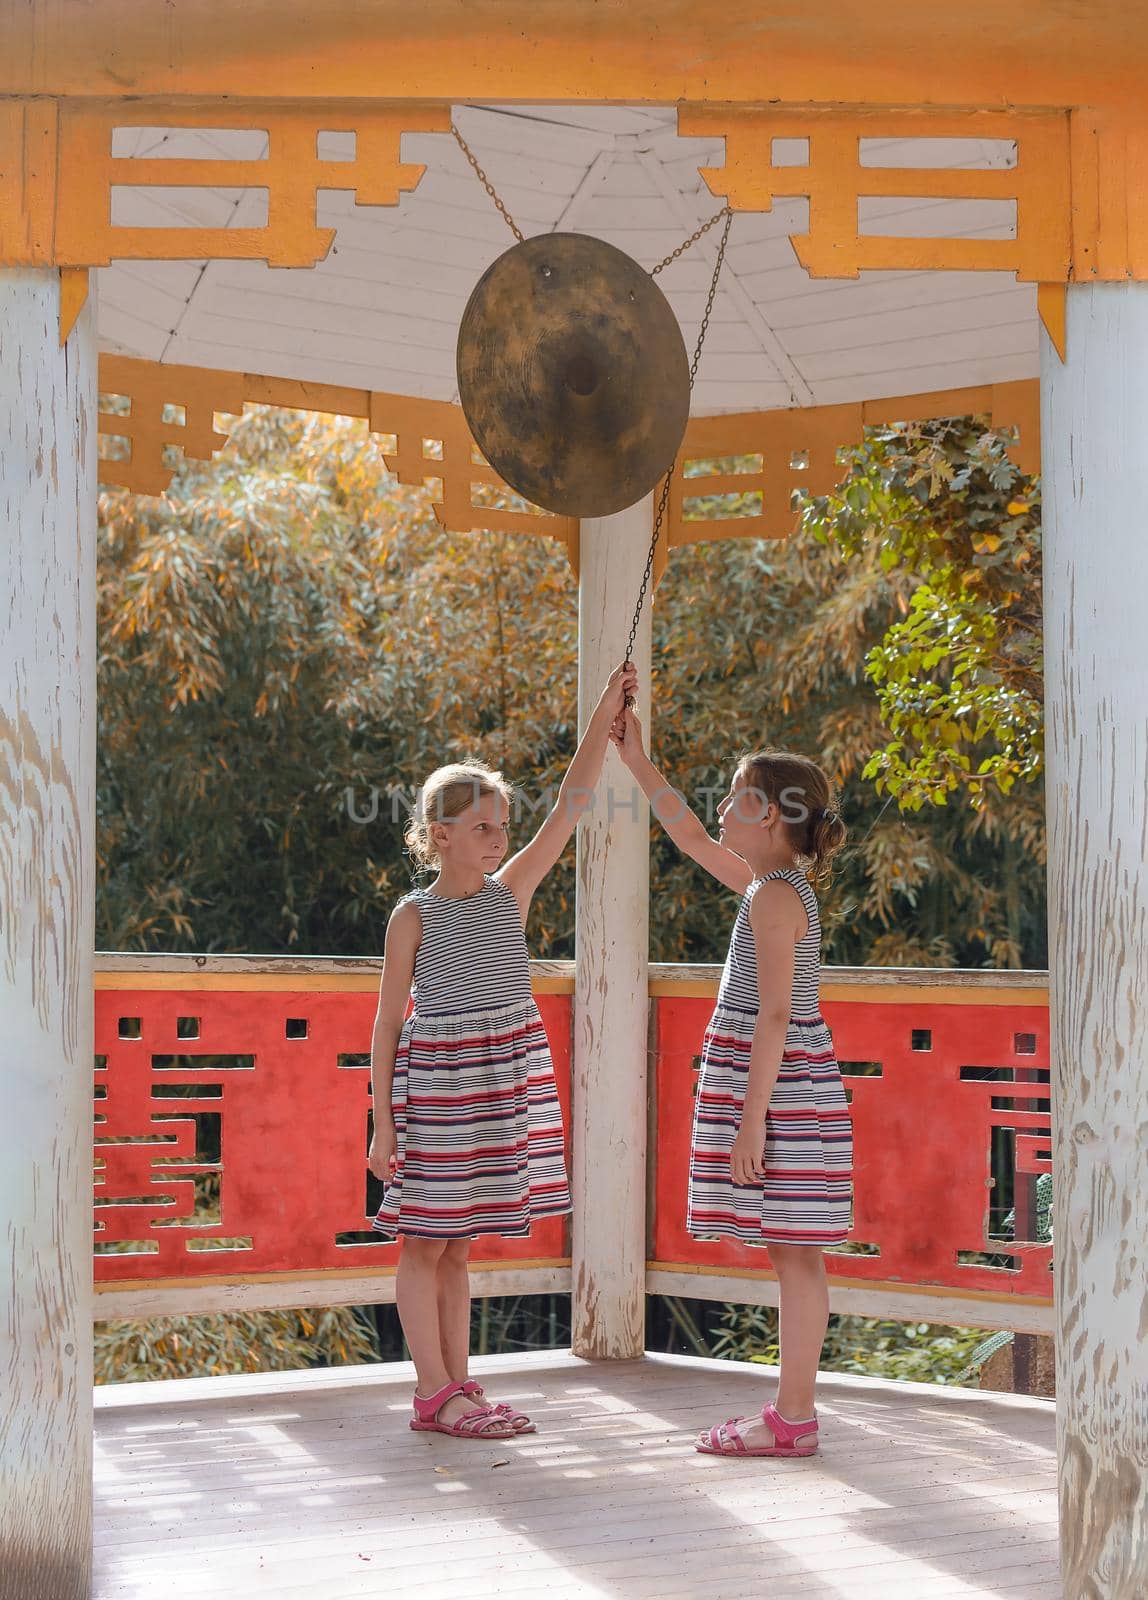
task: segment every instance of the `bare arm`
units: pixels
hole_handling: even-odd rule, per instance
[[[750,903],[750,922],[754,937],[759,995],[759,1009],[753,1036],[745,1095],[738,1132],[731,1153],[731,1171],[735,1184],[759,1181],[764,1175],[763,1161],[767,1109],[780,1069],[791,1011],[796,942],[805,931],[806,913],[792,886],[778,880],[760,884]]]
[[[385,1181],[392,1175],[395,1161],[395,1132],[391,1107],[391,1097],[396,1053],[411,989],[415,958],[421,939],[421,918],[416,904],[408,903],[393,914],[387,926],[379,1001],[371,1039],[371,1078],[374,1133],[368,1159],[369,1167],[376,1177]]]
[[[524,925],[535,890],[561,856],[582,815],[593,806],[593,790],[600,776],[613,725],[623,709],[626,694],[637,687],[636,669],[625,664],[614,670],[591,716],[561,785],[556,804],[530,842],[504,865],[495,876],[515,893]]]
[[[632,710],[627,709],[623,715],[621,732],[611,735],[627,766],[650,801],[654,815],[678,848],[697,862],[721,883],[740,894],[744,892],[753,880],[753,872],[745,860],[711,837],[701,820],[691,809],[683,796],[675,791],[645,753],[641,723]]]

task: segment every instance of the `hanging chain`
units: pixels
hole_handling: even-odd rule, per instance
[[[671,485],[677,462],[676,454],[663,480],[643,577],[633,615],[624,660],[630,661],[651,577],[668,501]],[[720,242],[718,246],[713,273],[689,374],[689,387],[692,392],[698,371],[702,350],[714,304],[720,275],[725,255],[733,213],[727,205],[717,217],[724,216],[725,220]],[[717,221],[716,216],[680,249],[684,249]],[[634,698],[627,694],[626,705],[633,706]]]
[[[469,146],[453,122],[450,131],[483,187],[519,243],[525,242],[523,235]],[[731,215],[731,209],[727,204],[704,223],[669,255],[650,270],[650,276],[655,277],[665,268],[679,258],[721,220]]]
[[[468,145],[453,122],[450,130],[485,190],[508,225],[519,243],[524,242],[524,236],[516,224]]]
[[[724,217],[732,216],[731,208],[727,205],[717,212],[669,255],[650,271],[650,276],[655,277],[666,267],[676,260],[695,243],[697,242]],[[724,241],[721,249],[724,251]]]
[[[669,255],[649,271],[652,278],[680,257],[724,218],[724,225],[717,251],[714,269],[689,375],[689,388],[692,393],[713,308],[726,249],[733,213],[728,203],[700,226]],[[676,455],[663,481],[653,527],[651,542],[639,593],[632,620],[625,656],[625,661],[630,661],[651,577],[677,459]],[[519,242],[524,243],[524,237],[457,127],[452,123],[451,132],[485,190]],[[634,705],[633,696],[627,696],[627,705]]]

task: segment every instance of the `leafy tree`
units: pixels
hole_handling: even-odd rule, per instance
[[[372,1327],[351,1307],[330,1308],[201,1315],[111,1321],[95,1325],[95,1382],[107,1383],[295,1369],[316,1366],[359,1364],[379,1358]]]
[[[916,575],[906,614],[869,653],[865,670],[878,687],[880,712],[892,736],[869,760],[863,772],[908,809],[944,804],[957,789],[980,809],[994,786],[1007,795],[1019,778],[1030,782],[1043,768],[1041,556],[1038,484],[1020,473],[1007,454],[1008,442],[1000,432],[982,430],[972,418],[872,430],[864,445],[852,452],[850,474],[838,491],[811,504],[805,526],[851,555],[875,547],[884,571],[900,570]]]
[[[379,949],[384,918],[411,881],[387,785],[409,796],[433,765],[470,754],[504,766],[532,804],[558,781],[575,744],[576,590],[563,552],[553,541],[527,536],[449,536],[436,524],[427,492],[395,485],[362,423],[255,409],[241,419],[217,462],[187,468],[162,500],[107,494],[102,507],[99,942],[108,947],[354,953]],[[816,503],[801,533],[789,541],[723,540],[676,549],[655,600],[651,731],[657,757],[704,811],[724,789],[735,755],[764,741],[795,746],[821,759],[841,785],[853,842],[826,908],[829,960],[899,964],[1040,964],[1044,955],[1040,785],[1026,782],[1006,797],[1003,768],[973,807],[925,808],[910,820],[863,773],[890,737],[869,673],[922,587],[918,573],[891,559],[882,523]],[[729,921],[728,898],[655,832],[651,910],[654,959],[721,960]],[[966,486],[946,467],[912,483],[911,505],[928,489],[927,511],[948,541],[930,557],[937,572],[958,571],[961,506],[988,475],[978,467]],[[538,894],[529,937],[538,956],[571,955],[573,947],[573,850]],[[941,452],[947,464],[957,446],[925,433],[872,443],[853,468],[865,481]],[[1020,617],[1040,586],[1037,559],[1014,568],[1027,595],[1009,601]],[[908,555],[925,540],[925,522],[904,514],[896,537]],[[983,627],[1008,573],[988,566]],[[1003,445],[969,435],[998,471]],[[371,813],[371,789],[381,793],[375,822],[352,820]],[[1030,492],[1011,483],[994,494]]]
[[[816,502],[793,539],[775,542],[731,538],[676,549],[656,597],[652,738],[657,757],[676,785],[691,794],[722,792],[739,753],[766,744],[798,749],[820,761],[838,784],[851,839],[825,902],[826,960],[849,964],[1011,966],[1044,964],[1043,798],[1037,780],[1006,794],[1000,784],[987,789],[979,806],[931,806],[908,816],[864,776],[872,755],[890,741],[868,662],[907,615],[920,579],[911,567],[888,562],[880,537],[838,539],[828,510]],[[660,836],[655,837],[652,910],[660,959],[721,959],[729,918],[729,897]],[[944,482],[938,479],[935,499],[941,521],[951,514]]]
[[[575,588],[564,559],[542,538],[456,538],[440,530],[426,491],[400,488],[384,470],[374,438],[357,422],[257,409],[237,421],[228,446],[210,466],[189,465],[162,499],[107,493],[101,502],[98,941],[110,948],[356,953],[380,949],[384,919],[411,881],[401,841],[406,812],[389,791],[409,799],[434,765],[468,755],[490,760],[537,791],[557,782],[575,744]],[[543,946],[572,938],[572,862],[548,879],[536,901],[532,937]]]

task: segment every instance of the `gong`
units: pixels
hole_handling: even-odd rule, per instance
[[[689,415],[690,369],[681,331],[669,303],[648,272],[625,253],[591,235],[556,233],[527,239],[502,254],[479,280],[462,315],[457,348],[457,373],[461,405],[477,445],[488,462],[516,492],[547,511],[577,517],[603,517],[637,503],[669,471],[681,442]]]

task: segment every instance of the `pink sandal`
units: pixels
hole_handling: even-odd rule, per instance
[[[525,1413],[504,1402],[490,1404],[490,1408],[495,1415],[501,1416],[510,1423],[516,1433],[532,1433],[537,1432],[536,1426],[530,1417]],[[476,1380],[468,1379],[462,1385],[462,1391],[469,1397],[481,1396],[485,1400],[483,1388]]]
[[[807,1457],[817,1453],[818,1424],[815,1418],[792,1423],[782,1417],[773,1405],[766,1405],[760,1415],[773,1436],[774,1444],[767,1446],[747,1445],[738,1425],[751,1419],[733,1418],[708,1430],[697,1442],[695,1448],[701,1453],[724,1456],[759,1457]],[[797,1440],[810,1441],[798,1444]]]
[[[431,1431],[455,1437],[501,1439],[514,1436],[515,1430],[506,1418],[488,1405],[468,1412],[451,1424],[439,1421],[439,1413],[450,1399],[465,1392],[465,1385],[451,1381],[430,1397],[421,1397],[416,1390],[413,1399],[415,1415],[408,1424],[413,1431]]]

